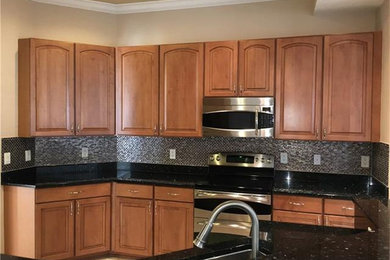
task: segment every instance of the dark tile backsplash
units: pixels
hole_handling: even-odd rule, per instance
[[[388,156],[389,150],[388,145],[376,143],[309,141],[294,141],[278,140],[267,138],[243,138],[221,137],[185,138],[141,137],[124,136],[109,137],[100,136],[96,137],[49,137],[27,138],[7,138],[2,140],[3,146],[3,153],[11,149],[12,154],[11,165],[3,166],[3,171],[36,166],[118,161],[176,165],[207,166],[208,154],[218,152],[249,152],[271,154],[275,156],[275,169],[284,170],[314,172],[344,174],[370,175],[372,170],[375,177],[387,185],[388,179]],[[369,155],[372,159],[371,168],[360,168],[361,155]],[[27,146],[31,148],[33,154],[31,163],[24,163],[24,150]],[[280,164],[280,152],[286,152],[288,156],[288,164]],[[317,166],[313,165],[313,157],[316,153],[321,155],[321,165]],[[86,160],[81,157],[82,146],[88,148],[89,155]],[[169,159],[169,149],[176,149],[176,160]],[[22,154],[23,158],[19,159],[18,154]]]
[[[7,171],[19,169],[27,168],[35,166],[35,138],[20,138],[16,137],[14,138],[2,138],[2,171]],[[11,163],[4,166],[4,153],[9,152],[11,153]],[[26,162],[25,157],[25,151],[30,149],[31,153],[31,161]]]
[[[372,170],[372,173],[374,177],[375,177],[381,182],[387,186],[388,186],[389,174],[389,145],[384,143],[374,143],[373,146]]]

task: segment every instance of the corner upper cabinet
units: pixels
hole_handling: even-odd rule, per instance
[[[237,71],[238,41],[224,41],[222,42],[209,42],[205,43],[205,96],[237,96]]]
[[[285,38],[277,40],[276,77],[276,109],[275,136],[279,139],[294,139],[313,140],[320,139],[321,123],[322,79],[322,69],[323,37],[320,36],[316,37]]]
[[[204,58],[204,47],[203,43],[197,43],[193,44],[160,45],[160,130],[160,136],[188,136],[201,137],[202,133],[202,124],[201,120],[202,114],[203,82]]]
[[[275,57],[275,39],[266,39],[264,40],[247,40],[239,42],[239,79],[238,90],[240,96],[273,96],[274,94]]]
[[[116,65],[117,80],[116,91],[117,111],[116,115],[117,133],[125,135],[158,135],[158,97],[159,93],[158,80],[158,55],[159,51],[158,46],[138,46],[136,47],[121,47],[117,48]]]
[[[323,140],[329,140],[362,141],[371,141],[371,119],[373,67],[373,33],[367,33],[365,34],[355,34],[345,35],[325,36],[324,63],[324,80],[323,103]]]
[[[76,135],[113,135],[115,132],[115,82],[115,48],[109,47],[80,44],[75,44],[76,80],[76,100]]]
[[[74,44],[65,42],[54,41],[35,39],[19,39],[18,66],[19,74],[18,72],[19,89],[18,93],[19,113],[19,136],[23,137],[36,136],[66,136],[74,134]]]

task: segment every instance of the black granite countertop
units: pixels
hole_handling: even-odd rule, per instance
[[[280,194],[293,194],[324,197],[353,199],[376,225],[378,227],[373,232],[343,229],[271,222],[261,222],[262,226],[268,226],[272,236],[272,243],[266,245],[270,252],[269,256],[262,256],[258,259],[381,259],[390,259],[389,251],[390,245],[389,241],[390,233],[389,221],[390,217],[387,196],[388,190],[385,186],[369,176],[324,174],[277,171],[275,175],[273,192]],[[13,185],[37,188],[43,188],[106,182],[110,181],[202,188],[208,187],[209,183],[207,167],[174,166],[126,163],[104,163],[96,164],[38,167],[15,171],[2,173],[2,185]],[[222,242],[216,239],[204,249],[195,248],[155,257],[149,258],[155,260],[191,259],[202,259],[216,255],[250,248],[250,239],[245,237],[235,237]],[[1,256],[6,260],[23,259],[13,257]]]

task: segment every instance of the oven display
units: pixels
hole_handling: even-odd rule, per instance
[[[227,155],[226,158],[226,162],[231,163],[254,163],[254,156],[238,155]]]

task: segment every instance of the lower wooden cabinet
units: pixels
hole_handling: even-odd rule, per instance
[[[110,197],[102,197],[100,198],[96,198],[77,200],[76,203],[76,218],[75,225],[76,223],[75,234],[75,255],[79,256],[103,252],[110,250],[111,222],[111,214]]]
[[[45,259],[60,259],[74,257],[74,201],[63,201],[61,202],[55,202],[39,204],[36,205],[36,252],[35,254],[36,258]]]
[[[318,225],[322,226],[323,222],[323,218],[321,214],[306,213],[296,212],[277,210],[273,210],[273,220],[279,222],[285,222],[301,224]]]
[[[152,208],[153,201],[149,199],[137,199],[121,197],[117,197],[115,200],[115,208],[114,215],[115,219],[114,234],[114,242],[113,251],[117,253],[124,254],[144,256],[153,256],[153,217],[152,213],[153,207]]]
[[[168,201],[163,201],[155,200],[154,241],[154,254],[158,255],[185,249],[192,248],[193,232],[193,203],[187,203]]]

